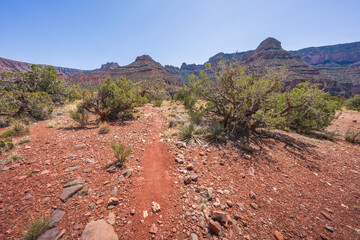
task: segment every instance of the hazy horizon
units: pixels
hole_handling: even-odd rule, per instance
[[[225,0],[221,2],[217,1],[160,1],[148,2],[143,0],[126,3],[118,1],[64,1],[60,3],[45,1],[21,1],[15,0],[1,3],[0,18],[2,32],[0,40],[0,57],[20,61],[88,70],[98,68],[106,62],[117,62],[121,65],[126,65],[134,61],[138,55],[148,54],[156,61],[164,65],[180,66],[183,62],[201,64],[207,61],[209,57],[221,52],[228,53],[245,51],[255,49],[266,37],[273,37],[281,41],[283,48],[287,50],[297,50],[303,48],[347,43],[360,41],[360,29],[355,23],[360,21],[360,1],[303,1],[299,2],[281,1],[259,1],[245,2]]]

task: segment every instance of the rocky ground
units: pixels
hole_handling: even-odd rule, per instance
[[[181,110],[166,105],[161,109],[148,105],[140,109],[139,119],[110,125],[110,133],[100,136],[97,125],[89,125],[87,129],[70,129],[48,128],[49,123],[70,120],[66,115],[58,116],[54,119],[33,124],[30,128],[30,142],[18,146],[16,150],[24,157],[20,160],[2,165],[0,173],[0,239],[21,239],[28,226],[31,217],[45,216],[51,218],[54,227],[39,239],[90,239],[100,235],[102,239],[297,239],[360,239],[360,147],[339,139],[334,141],[320,140],[314,137],[276,131],[264,134],[251,140],[252,153],[247,152],[237,143],[232,142],[222,145],[189,146],[177,140],[176,136],[165,138],[163,133],[169,130],[166,116],[182,115]],[[132,148],[127,167],[108,172],[107,165],[115,160],[109,142],[113,141],[124,143]],[[342,129],[346,126],[359,127],[360,114],[350,113],[338,119],[333,125],[333,130]],[[1,156],[5,159],[10,152]]]

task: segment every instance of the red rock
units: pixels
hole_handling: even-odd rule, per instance
[[[277,240],[283,240],[284,239],[282,233],[276,230],[274,232],[274,236],[275,236]]]
[[[331,221],[332,221],[331,217],[325,212],[323,211],[321,211],[321,214],[327,219]]]
[[[219,235],[219,234],[221,230],[221,226],[218,222],[211,220],[209,220],[208,226],[209,230],[217,235]]]

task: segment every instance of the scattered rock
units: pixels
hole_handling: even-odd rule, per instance
[[[227,206],[231,208],[232,208],[234,204],[233,203],[233,202],[229,200],[227,201],[226,202]]]
[[[106,220],[110,225],[114,225],[115,223],[115,213],[114,212],[110,212]]]
[[[108,201],[108,206],[114,205],[113,206],[120,204],[119,203],[119,199],[115,197],[110,197]]]
[[[198,240],[198,238],[197,234],[193,233],[191,233],[190,238],[190,240]]]
[[[332,233],[334,231],[332,227],[326,225],[324,228],[328,231]]]
[[[321,214],[327,219],[331,221],[332,221],[331,216],[330,218],[329,214],[325,213],[327,212],[321,211]]]
[[[249,196],[251,199],[256,199],[256,194],[252,191],[250,191]]]
[[[66,202],[75,194],[84,187],[82,186],[84,185],[79,184],[77,185],[76,185],[69,187],[63,189],[63,191],[60,196],[61,201]]]
[[[191,183],[192,180],[190,176],[185,176],[184,179],[184,184],[186,184],[186,185]]]
[[[130,212],[130,213],[133,217],[135,214],[135,209],[132,209]]]
[[[189,164],[186,168],[188,168],[186,169],[190,171],[193,170],[193,164]]]
[[[97,239],[106,240],[117,240],[119,239],[112,226],[104,221],[105,220],[99,220],[97,221],[92,221],[87,224],[81,236],[81,240],[99,240]]]
[[[86,158],[86,162],[89,163],[94,163],[95,161],[95,159],[93,158]]]
[[[198,179],[198,175],[193,172],[191,172],[189,176],[190,176],[191,180],[196,182]]]
[[[65,232],[65,230],[60,230],[60,229],[55,227],[55,228],[50,229],[48,230],[37,238],[37,240],[56,240],[61,239],[61,238]]]
[[[148,215],[148,214],[147,210],[144,210],[143,212],[143,216],[145,219]]]
[[[250,206],[254,209],[256,210],[258,207],[258,205],[254,203],[250,203]]]
[[[107,172],[112,173],[116,172],[117,168],[115,165],[113,165],[109,167],[106,169]]]
[[[278,240],[283,240],[284,239],[282,233],[276,230],[275,229],[274,234],[275,238]]]
[[[130,178],[132,175],[133,170],[130,168],[131,169],[126,169],[121,172],[120,176],[122,176],[126,178]]]
[[[97,205],[95,204],[97,203],[91,203],[89,206],[89,207],[91,210],[95,209]]]
[[[47,174],[51,171],[47,170],[42,171],[40,174],[42,175]]]
[[[74,230],[78,230],[81,229],[81,225],[78,221],[76,224],[75,222],[74,229]]]
[[[83,143],[81,144],[75,145],[75,146],[74,150],[81,150],[86,148],[87,146],[87,145]]]
[[[56,210],[52,212],[50,222],[51,226],[56,226],[60,223],[61,223],[62,220],[65,214],[65,212],[61,210],[57,210],[59,209]]]
[[[82,167],[80,165],[76,165],[76,166],[69,167],[68,170],[69,171],[74,171],[79,169]]]
[[[154,225],[153,223],[149,231],[150,233],[155,234],[157,233],[158,229],[156,226],[155,222]]]
[[[179,164],[183,164],[184,162],[184,160],[180,158],[175,158],[175,162]]]
[[[152,202],[152,207],[151,207],[153,212],[156,213],[160,212],[161,209],[159,204],[155,202]]]
[[[209,230],[217,235],[219,235],[219,234],[221,230],[221,225],[217,222],[210,219],[208,225]]]
[[[33,198],[34,197],[30,194],[27,195],[20,199],[23,200],[29,200]]]

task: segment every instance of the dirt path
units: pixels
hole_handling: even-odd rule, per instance
[[[157,227],[160,233],[162,222],[169,222],[169,221],[174,210],[174,201],[173,196],[176,192],[174,186],[174,178],[170,175],[170,171],[174,166],[174,156],[171,155],[167,145],[161,141],[160,133],[161,134],[163,120],[160,112],[151,111],[151,115],[148,120],[152,122],[153,132],[148,138],[148,142],[145,148],[140,164],[142,169],[136,181],[139,183],[134,193],[136,217],[135,223],[132,228],[133,235],[128,239],[149,239],[153,236],[149,232],[152,225],[155,224]],[[161,205],[161,210],[158,214],[153,213],[151,207],[153,201]],[[147,211],[148,216],[144,218],[144,211]]]

